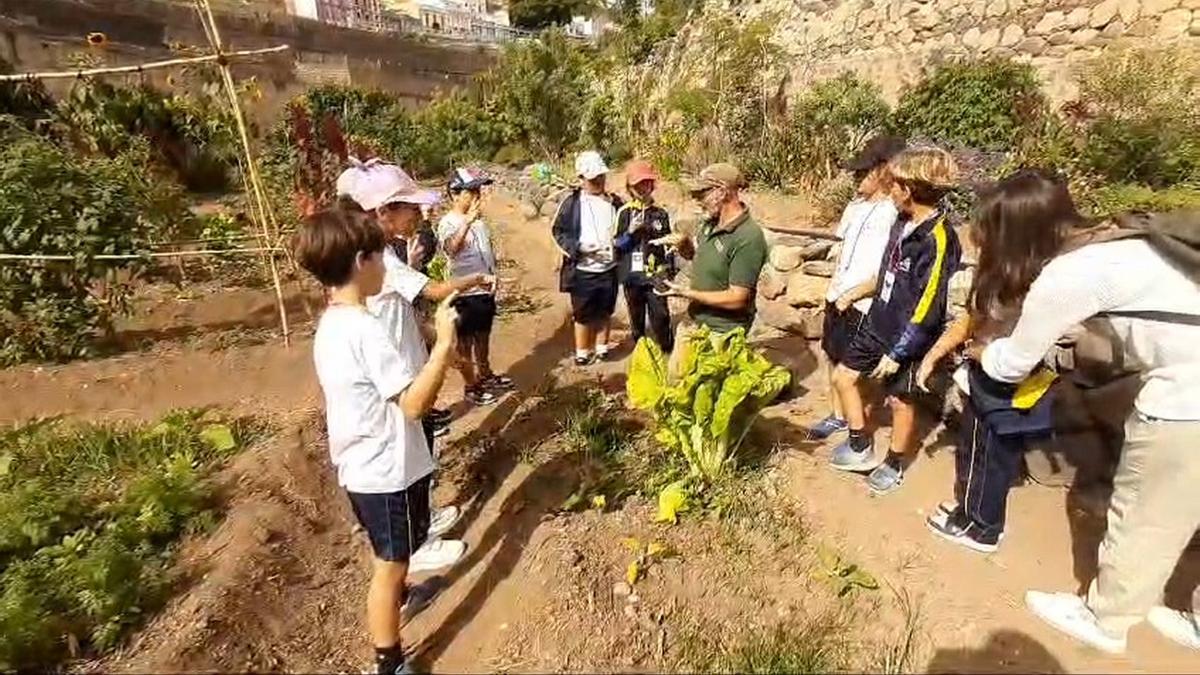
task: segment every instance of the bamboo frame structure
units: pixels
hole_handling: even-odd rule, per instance
[[[146,258],[174,258],[196,256],[210,256],[271,253],[281,252],[285,249],[279,247],[254,247],[250,248],[218,249],[150,252],[142,254],[100,254],[89,257],[94,260],[136,260]],[[75,261],[76,256],[64,254],[16,254],[0,253],[0,261]]]
[[[200,56],[180,58],[129,66],[107,67],[65,71],[0,75],[0,82],[15,82],[37,80],[79,78],[102,75],[139,73],[155,69],[172,68],[201,63],[218,62],[223,59],[240,58],[279,53],[290,50],[289,44],[274,47]]]
[[[258,238],[263,245],[251,248],[153,252],[142,254],[103,254],[91,257],[98,260],[131,260],[147,258],[178,258],[191,256],[261,254],[270,272],[279,314],[284,347],[290,346],[290,331],[280,276],[275,257],[280,251],[290,260],[289,250],[279,245],[280,231],[268,202],[251,144],[246,122],[230,67],[231,60],[285,52],[290,49],[290,45],[228,52],[224,50],[209,0],[192,0],[213,53],[195,57],[185,57],[135,65],[46,72],[0,75],[0,83],[56,79],[79,78],[101,75],[142,73],[151,70],[180,67],[209,62],[217,66],[234,117],[242,147],[243,176],[244,186],[252,205],[250,217],[260,231],[252,238]],[[0,261],[45,262],[74,260],[75,256],[63,254],[0,254]]]

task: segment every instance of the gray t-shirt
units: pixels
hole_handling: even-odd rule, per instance
[[[452,277],[459,278],[478,273],[494,276],[496,269],[496,261],[490,238],[490,233],[485,223],[480,219],[476,219],[470,226],[464,245],[457,255],[449,256]],[[439,222],[438,238],[443,248],[451,237],[463,227],[466,219],[466,214],[451,212],[443,216]],[[489,290],[485,287],[478,287],[464,291],[461,295],[471,295],[488,294]]]

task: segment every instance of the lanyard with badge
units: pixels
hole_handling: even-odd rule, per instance
[[[641,243],[630,255],[630,269],[632,273],[644,273],[645,269],[645,256]],[[645,216],[646,210],[644,206],[632,214],[630,228],[632,231],[636,231],[645,226]]]
[[[891,252],[879,294],[879,299],[886,305],[890,300],[895,282],[896,272],[899,268],[900,256],[905,235],[902,230]]]

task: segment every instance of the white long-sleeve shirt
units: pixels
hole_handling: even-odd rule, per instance
[[[1200,315],[1200,286],[1159,256],[1143,239],[1126,239],[1085,246],[1056,258],[1045,266],[1024,300],[1021,316],[1010,336],[993,341],[982,353],[982,366],[991,378],[1012,383],[1022,380],[1038,365],[1055,342],[1075,325],[1102,312],[1131,311],[1156,311]],[[1123,346],[1127,362],[1141,366],[1143,385],[1134,404],[1138,411],[1148,416],[1169,420],[1200,420],[1200,326],[1139,318],[1105,317]]]

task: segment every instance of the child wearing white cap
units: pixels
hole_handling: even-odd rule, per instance
[[[618,210],[623,202],[606,190],[607,167],[599,153],[585,150],[576,157],[575,167],[581,182],[561,203],[552,226],[553,237],[562,254],[562,265],[560,271],[560,290],[570,294],[574,324],[575,364],[582,366],[607,357],[610,350],[611,317],[615,310],[618,287],[614,246]]]

